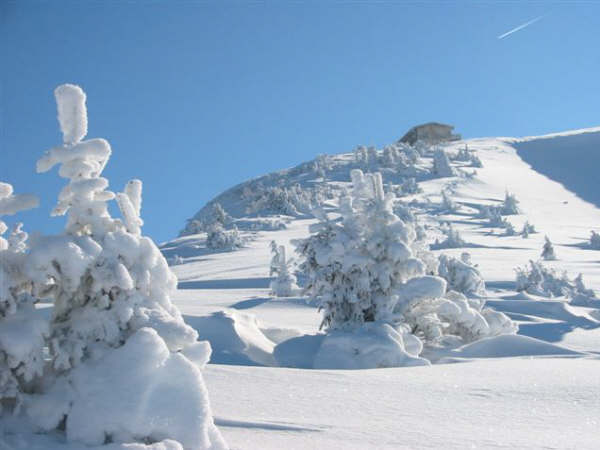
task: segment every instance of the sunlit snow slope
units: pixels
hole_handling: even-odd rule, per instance
[[[287,228],[270,231],[241,230],[249,240],[245,247],[228,253],[205,249],[205,233],[187,235],[162,245],[165,256],[182,264],[171,266],[179,278],[179,288],[175,302],[202,337],[211,341],[214,353],[205,375],[219,428],[233,448],[287,449],[324,448],[597,448],[600,419],[599,379],[600,375],[600,309],[571,305],[566,298],[542,298],[515,291],[515,267],[539,259],[545,235],[552,239],[558,259],[544,263],[573,278],[581,272],[587,287],[600,292],[600,251],[589,247],[590,230],[600,231],[600,183],[596,174],[600,165],[600,128],[539,137],[474,139],[445,145],[451,155],[466,145],[476,151],[483,164],[474,177],[433,178],[415,175],[423,192],[402,200],[414,200],[428,222],[432,242],[438,234],[439,222],[451,222],[468,243],[465,247],[434,251],[456,256],[467,250],[487,282],[487,305],[504,312],[519,324],[519,335],[472,344],[442,357],[433,366],[359,371],[323,371],[274,367],[273,346],[299,334],[317,334],[321,318],[315,306],[303,298],[272,298],[269,289],[270,240],[286,245],[293,255],[292,239],[308,236],[308,227],[315,219],[303,212],[288,218]],[[527,219],[539,231],[525,239],[489,226],[478,214],[481,206],[501,203],[507,190],[517,195],[523,214],[508,217],[518,231]],[[319,176],[297,168],[264,177],[263,184],[311,186]],[[261,220],[260,214],[246,215],[240,196],[244,183],[217,198],[227,212],[238,219]],[[352,154],[335,155],[326,179],[334,192],[350,180],[342,164],[354,158]],[[439,210],[440,191],[449,188],[460,207],[454,214]],[[402,181],[391,173],[383,174],[387,183],[396,184]],[[335,208],[334,197],[325,204]]]

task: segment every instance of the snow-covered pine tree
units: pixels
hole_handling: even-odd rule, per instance
[[[47,321],[40,314],[36,314],[31,283],[24,271],[27,234],[21,228],[22,224],[16,224],[7,241],[2,235],[8,230],[6,224],[0,219],[0,417],[3,410],[18,413],[21,407],[23,394],[31,390],[33,379],[42,375],[44,366],[43,350],[48,327]],[[10,184],[0,182],[0,216],[9,215],[38,206],[37,198],[30,195],[15,195]]]
[[[555,254],[554,248],[553,245],[548,237],[549,236],[545,236],[545,242],[542,250],[541,257],[545,260],[556,260],[557,258]]]
[[[110,436],[115,440],[151,440],[158,436],[172,438],[191,448],[225,448],[224,444],[212,420],[205,387],[200,370],[210,357],[209,343],[197,341],[198,333],[186,324],[170,298],[176,288],[177,281],[154,242],[140,233],[141,181],[134,180],[127,185],[124,192],[116,195],[106,189],[109,183],[101,175],[111,153],[110,144],[102,139],[82,140],[87,131],[86,95],[79,86],[65,84],[55,90],[60,126],[64,139],[63,144],[48,151],[37,163],[38,172],[45,172],[60,164],[59,175],[70,181],[62,191],[54,215],[68,215],[65,234],[40,238],[32,246],[28,259],[28,272],[37,295],[54,299],[49,345],[54,381],[44,393],[31,402],[28,413],[44,429],[51,430],[64,423],[68,440],[100,445]],[[106,203],[115,198],[123,216],[123,221],[110,217]],[[165,397],[176,398],[178,403],[170,406],[164,401]],[[180,380],[176,385],[168,379],[173,376]],[[136,417],[146,417],[142,424]]]
[[[368,163],[371,168],[375,168],[378,167],[379,163],[379,158],[377,149],[373,146],[369,146],[367,149],[368,161]]]
[[[519,202],[514,194],[510,194],[507,190],[505,193],[505,198],[502,204],[500,211],[502,215],[514,215],[521,214],[520,208],[518,206]]]
[[[277,297],[289,297],[293,295],[298,291],[298,287],[296,283],[296,278],[291,269],[292,260],[287,260],[285,246],[278,246],[273,240],[270,245],[272,254],[270,269],[270,276],[276,276],[276,278],[271,282],[270,287],[273,295]]]
[[[353,189],[351,195],[340,200],[341,221],[331,221],[323,218],[316,233],[298,243],[298,252],[306,258],[301,267],[308,274],[307,290],[309,294],[320,299],[324,315],[322,327],[330,329],[357,327],[364,323],[379,320],[390,320],[397,301],[395,292],[407,281],[415,277],[421,277],[424,267],[421,261],[413,257],[410,246],[415,237],[414,229],[399,219],[392,211],[393,194],[384,195],[380,173],[365,175],[359,170],[352,170]],[[442,279],[434,277],[424,277],[430,284],[431,294],[444,293],[445,284]]]
[[[340,199],[340,220],[331,220],[322,212],[317,215],[321,222],[311,229],[313,235],[297,243],[297,250],[305,258],[301,268],[307,276],[306,292],[319,302],[324,314],[322,325],[333,337],[327,355],[334,355],[337,350],[352,359],[344,343],[355,338],[339,334],[352,332],[357,339],[366,339],[365,334],[380,332],[375,323],[391,324],[405,335],[396,339],[416,343],[413,349],[422,347],[423,343],[437,342],[448,332],[457,333],[457,337],[466,341],[497,333],[514,332],[515,327],[505,315],[494,313],[493,327],[484,317],[492,317],[492,313],[481,309],[483,302],[471,303],[457,293],[445,297],[446,283],[441,277],[425,275],[428,266],[413,252],[416,234],[412,224],[403,221],[394,214],[392,208],[394,197],[392,193],[384,194],[381,175],[377,173],[365,175],[359,170],[352,170],[353,189],[350,195]]]
[[[443,189],[441,192],[442,201],[441,202],[441,209],[442,211],[451,212],[455,212],[459,209],[459,205],[450,197],[450,193],[447,189]]]
[[[439,148],[434,151],[433,157],[433,173],[440,177],[452,177],[456,175],[454,170],[451,165],[448,157],[446,153],[443,149]]]
[[[529,234],[536,233],[534,225],[530,224],[529,221],[525,221],[525,222],[522,229],[520,234],[521,234],[523,238],[528,238],[529,236]]]
[[[590,247],[593,249],[600,250],[600,234],[592,230],[591,232],[590,243]]]

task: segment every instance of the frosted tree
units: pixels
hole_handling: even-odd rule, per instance
[[[367,149],[368,160],[368,164],[372,167],[377,167],[379,163],[379,158],[377,149],[373,146],[369,146]]]
[[[501,207],[500,211],[502,215],[513,215],[522,214],[518,206],[519,202],[514,194],[511,194],[507,191],[505,194],[505,198]]]
[[[214,223],[208,230],[207,233],[206,244],[207,248],[215,250],[224,250],[229,251],[234,250],[243,246],[244,242],[238,230],[235,226],[230,230],[225,230],[222,225],[218,223]]]
[[[422,190],[419,186],[414,177],[410,177],[406,179],[405,179],[401,185],[401,189],[402,193],[407,195],[414,194],[422,192]]]
[[[464,252],[461,256],[461,259],[454,258],[443,254],[439,256],[439,260],[438,275],[445,279],[448,284],[448,290],[454,290],[467,295],[485,295],[485,283],[478,269],[472,264],[469,253]]]
[[[111,154],[110,144],[102,139],[83,140],[87,130],[86,95],[78,86],[66,84],[58,87],[55,92],[64,144],[48,151],[37,163],[38,172],[45,172],[59,164],[59,175],[70,182],[61,192],[53,215],[68,215],[64,235],[38,238],[30,251],[26,268],[37,295],[54,299],[54,308],[50,325],[49,346],[54,382],[31,403],[29,414],[39,426],[50,431],[64,422],[67,439],[97,445],[104,443],[109,435],[114,440],[152,440],[157,436],[172,438],[191,448],[221,448],[225,446],[212,420],[205,387],[200,370],[210,357],[210,345],[197,341],[198,333],[186,324],[170,298],[176,288],[177,280],[151,238],[141,236],[141,181],[134,180],[126,185],[124,192],[117,194],[107,190],[108,182],[101,174]],[[108,211],[108,201],[115,198],[124,220],[112,218]],[[177,398],[180,404],[169,407],[164,398]],[[136,418],[140,414],[149,414],[144,425]],[[169,380],[171,375],[179,379],[177,386]]]
[[[392,212],[393,193],[384,194],[380,173],[365,175],[359,170],[352,170],[353,189],[350,195],[340,200],[341,220],[331,220],[323,213],[319,213],[320,223],[313,227],[311,237],[298,242],[297,250],[305,259],[301,267],[307,276],[306,292],[318,300],[324,313],[322,325],[329,333],[334,333],[335,348],[341,350],[350,337],[343,338],[337,331],[355,332],[360,336],[368,332],[375,332],[370,323],[393,323],[397,329],[404,330],[403,342],[417,342],[416,346],[439,341],[448,332],[458,333],[460,339],[469,340],[499,332],[514,332],[514,327],[506,316],[499,314],[497,322],[505,325],[491,327],[481,309],[483,302],[471,303],[457,293],[445,297],[446,283],[441,277],[425,275],[428,266],[413,252],[416,235],[413,225],[403,221]]]
[[[366,167],[368,164],[368,159],[369,159],[366,147],[361,145],[357,147],[354,151],[355,162],[358,166],[362,167]]]
[[[458,248],[466,246],[467,244],[461,235],[459,231],[454,228],[451,223],[445,223],[440,228],[443,234],[446,236],[444,240],[440,242],[437,238],[432,247],[437,249],[448,248]]]
[[[450,162],[446,153],[443,149],[436,149],[433,155],[433,173],[440,177],[452,177],[456,175],[454,170],[450,164]]]
[[[549,236],[545,236],[545,242],[542,250],[541,257],[545,260],[555,260],[557,259],[555,253],[553,245],[548,237]]]
[[[600,250],[600,234],[595,232],[596,231],[591,231],[590,244],[591,248],[593,249]]]
[[[382,159],[383,161],[383,165],[387,167],[395,167],[398,160],[398,156],[395,147],[391,146],[386,146],[383,150],[383,155]]]
[[[277,297],[289,297],[293,295],[298,291],[298,287],[296,283],[296,278],[291,269],[292,261],[287,259],[285,246],[278,246],[273,240],[271,243],[271,250],[272,256],[270,266],[270,276],[277,276],[270,284],[272,293]]]
[[[455,212],[459,209],[459,205],[451,198],[449,193],[447,189],[443,189],[441,193],[442,200],[441,203],[441,209],[444,211],[451,212]]]
[[[525,222],[522,229],[520,235],[524,238],[528,238],[530,233],[531,234],[536,232],[534,225],[530,224],[529,221],[525,221]]]
[[[32,285],[24,271],[27,245],[27,234],[21,228],[22,224],[17,223],[7,240],[3,236],[7,229],[6,224],[0,219],[0,416],[4,409],[18,413],[22,405],[23,394],[31,390],[31,381],[42,375],[44,367],[43,349],[47,332],[47,321],[35,311],[35,299],[32,295]],[[0,217],[36,207],[38,202],[36,197],[29,195],[15,195],[10,184],[0,182]]]

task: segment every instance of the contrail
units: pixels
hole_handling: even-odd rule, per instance
[[[544,15],[537,17],[509,31],[498,36],[497,39],[501,40],[514,33],[521,30],[534,23],[538,21],[544,17]]]

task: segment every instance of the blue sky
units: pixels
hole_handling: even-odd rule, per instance
[[[0,1],[1,98],[0,180],[12,183],[17,192],[34,192],[42,198],[40,208],[20,215],[28,231],[58,232],[66,219],[48,217],[64,181],[55,173],[35,174],[35,161],[47,149],[61,142],[52,90],[66,81],[81,85],[88,94],[89,136],[109,139],[114,153],[104,173],[114,190],[120,191],[129,178],[144,180],[144,232],[160,242],[172,238],[204,203],[225,189],[244,180],[314,158],[317,154],[347,151],[359,144],[382,146],[395,140],[414,124],[434,120],[453,124],[466,137],[531,135],[600,125],[598,110],[600,103],[600,3],[486,2],[141,2],[89,1],[18,2]],[[496,37],[543,14],[544,18],[501,40]]]

